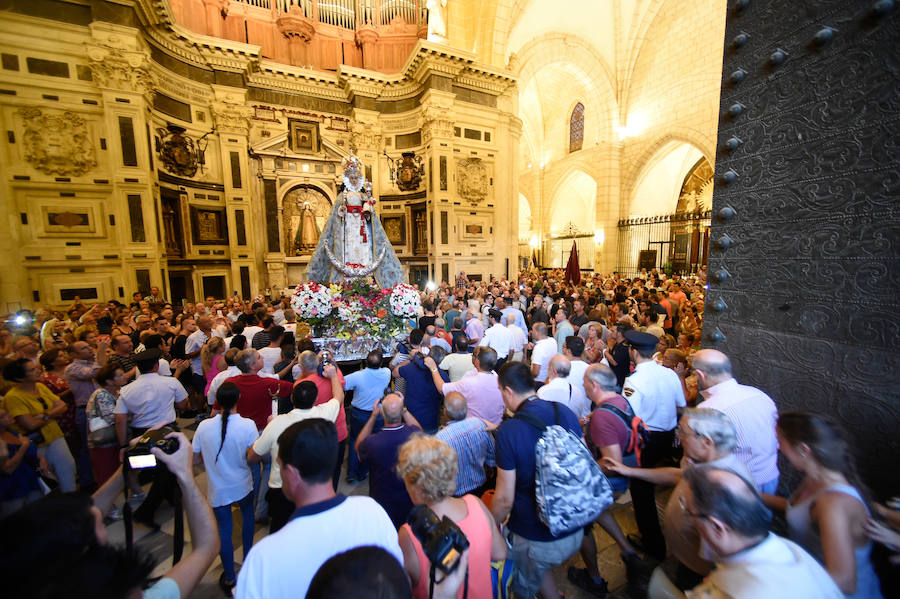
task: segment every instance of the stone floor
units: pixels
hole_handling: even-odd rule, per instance
[[[156,557],[158,565],[153,575],[160,576],[171,567],[173,522],[173,509],[164,503],[156,515],[156,521],[162,524],[161,531],[154,531],[140,525],[135,525],[134,538],[137,546],[151,553]],[[600,571],[607,580],[611,591],[608,598],[625,598],[625,570],[615,543],[598,525],[594,529],[599,554],[598,559]],[[218,580],[223,568],[218,556],[191,597],[198,599],[221,599],[225,596],[218,586]],[[567,568],[572,565],[585,566],[578,554],[554,571],[556,581],[566,598],[585,598],[593,596],[571,585],[566,578]],[[618,500],[613,513],[626,534],[637,532],[628,494]],[[235,558],[238,569],[242,558],[240,531],[240,512],[234,507],[234,536]],[[368,495],[368,483],[364,482],[353,486],[349,485],[342,479],[338,490],[346,495]],[[124,526],[120,520],[107,526],[111,542],[124,544]],[[196,478],[199,487],[205,493],[207,481],[205,473],[201,471]],[[268,526],[257,525],[255,539],[259,540],[268,534]],[[185,525],[185,556],[190,550],[190,535]],[[185,432],[190,438],[193,434],[191,422],[183,421]]]

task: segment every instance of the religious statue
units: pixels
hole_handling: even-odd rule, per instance
[[[315,213],[309,201],[304,201],[301,207],[298,226],[294,240],[294,247],[298,254],[305,250],[311,250],[315,248],[319,239],[319,232],[315,217]]]
[[[426,5],[428,12],[428,34],[427,39],[430,41],[446,41],[447,37],[446,12],[447,0],[427,0]]]
[[[373,276],[382,287],[390,287],[402,281],[402,269],[374,208],[375,200],[371,192],[371,184],[366,181],[361,161],[352,153],[343,162],[343,187],[322,232],[307,272],[309,280],[320,282],[334,282],[346,279]]]

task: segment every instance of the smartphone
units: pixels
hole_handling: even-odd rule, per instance
[[[141,454],[137,455],[132,455],[128,456],[129,466],[132,469],[142,469],[154,467],[157,465],[157,458],[152,454]]]

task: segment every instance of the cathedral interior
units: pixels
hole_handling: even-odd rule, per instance
[[[711,277],[705,342],[732,354],[746,382],[767,387],[785,405],[834,409],[869,440],[881,439],[897,458],[898,279],[897,214],[898,23],[893,2],[690,0],[4,0],[0,6],[0,125],[0,212],[0,312],[129,297],[157,286],[170,301],[281,294],[303,279],[320,230],[339,192],[341,161],[352,154],[363,162],[382,224],[410,282],[449,281],[462,270],[474,280],[514,276],[523,266],[564,267],[574,243],[583,269],[632,275],[644,265],[691,273],[708,264]]]
[[[551,1],[301,0],[171,0],[163,2],[29,2],[6,1],[0,31],[2,54],[0,118],[7,133],[0,164],[4,189],[1,258],[10,265],[0,285],[8,311],[83,300],[122,299],[155,286],[173,300],[280,293],[303,280],[317,237],[340,188],[340,161],[352,152],[363,161],[384,227],[411,283],[451,280],[460,270],[475,278],[512,276],[534,256],[543,267],[564,267],[574,241],[586,270],[636,272],[640,252],[651,248],[655,266],[673,265],[688,273],[707,261],[725,16],[723,2],[580,2],[561,12]]]

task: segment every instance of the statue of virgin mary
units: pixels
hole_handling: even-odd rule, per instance
[[[390,287],[404,280],[402,268],[374,209],[375,200],[371,193],[371,184],[366,181],[361,161],[352,153],[342,161],[343,183],[342,189],[322,232],[307,271],[307,276],[310,281],[329,282],[371,276],[383,287]]]

